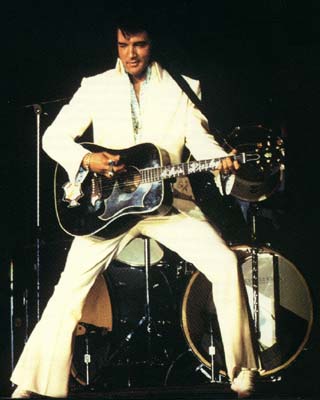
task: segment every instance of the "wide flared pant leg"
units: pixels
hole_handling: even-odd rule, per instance
[[[20,357],[11,377],[11,381],[23,388],[39,394],[55,397],[66,397],[68,393],[68,385],[72,356],[73,334],[76,326],[81,317],[82,310],[86,297],[96,278],[106,267],[114,257],[133,237],[127,234],[108,241],[99,239],[85,238],[75,238],[69,251],[64,271],[62,273],[59,281],[39,321],[36,325]]]
[[[257,369],[257,362],[249,320],[245,289],[236,257],[212,226],[206,220],[199,220],[183,214],[178,214],[166,217],[149,218],[140,222],[137,226],[141,233],[153,238],[179,254],[185,260],[191,263],[213,283],[213,297],[217,313],[224,349],[228,375],[232,381],[241,368]]]

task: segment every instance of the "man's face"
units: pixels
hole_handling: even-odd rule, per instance
[[[149,37],[147,32],[143,32],[135,33],[130,35],[124,36],[122,32],[118,29],[117,35],[118,41],[118,53],[119,57],[122,62],[127,73],[138,79],[143,79],[145,72],[150,60],[151,52],[151,45]]]

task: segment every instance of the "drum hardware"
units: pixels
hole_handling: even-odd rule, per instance
[[[211,363],[210,362],[211,370],[210,382],[212,383],[216,382],[215,377],[215,361],[214,357],[216,353],[216,350],[214,345],[214,341],[213,332],[214,334],[213,328],[213,324],[211,319],[210,321],[210,330],[209,328],[210,336],[210,344],[208,354],[209,352]]]
[[[261,335],[260,328],[260,315],[259,292],[259,258],[258,256],[261,246],[259,246],[257,232],[257,217],[259,209],[259,206],[257,202],[250,202],[248,206],[248,214],[249,218],[247,220],[250,225],[251,247],[251,264],[252,286],[252,313],[254,328],[255,336],[258,341]],[[279,298],[278,286],[279,280],[279,270],[278,257],[273,253],[272,262],[272,269],[271,274],[273,281],[273,288],[274,310],[274,314],[276,311],[278,306]],[[276,318],[276,315],[273,316]]]
[[[191,386],[200,384],[215,383],[222,384],[228,382],[225,376],[218,373],[213,382],[212,383],[212,379],[211,368],[207,365],[199,361],[199,359],[195,355],[192,349],[189,347],[188,349],[183,351],[173,360],[168,369],[164,381],[164,386],[177,385],[191,385]]]
[[[199,371],[210,380],[211,383],[215,382],[213,376],[212,378],[212,374],[210,375],[207,371],[204,365],[202,364],[200,364],[195,370],[195,372]]]
[[[184,260],[181,260],[177,268],[176,273],[176,279],[184,278],[184,277],[192,275],[193,271],[194,273],[195,268],[192,264]]]
[[[84,386],[91,388],[93,383],[90,377],[93,375],[91,366],[94,361],[93,357],[94,355],[91,349],[92,346],[91,339],[97,333],[98,329],[102,335],[106,335],[109,331],[104,328],[99,328],[94,325],[82,322],[79,322],[78,327],[77,325],[76,335],[83,336],[84,342],[83,362],[85,371],[85,380],[82,382]]]
[[[149,285],[150,281],[149,274],[149,270],[151,265],[150,258],[151,254],[150,249],[150,238],[146,237],[143,237],[144,243],[145,278],[146,289],[145,294],[146,298],[145,311],[145,315],[141,319],[141,324],[146,323],[147,342],[149,361],[152,365],[151,355],[152,357],[152,334],[156,334],[159,338],[160,336],[156,330],[156,327],[153,320],[151,315],[150,298],[150,287]],[[166,360],[168,357],[168,353],[166,347],[163,350]],[[139,322],[138,325],[139,327]]]
[[[107,363],[104,367],[104,368],[110,365],[112,365],[112,363],[121,353],[122,352],[126,350],[129,344],[136,334],[139,329],[144,325],[148,317],[144,316],[139,320],[139,321],[135,327],[119,342],[121,343],[117,343],[117,347],[111,354],[108,358]],[[129,369],[130,367],[130,361],[131,361],[129,357],[125,357],[125,364]],[[130,380],[128,376],[128,381]]]
[[[252,290],[252,314],[254,329],[255,336],[258,341],[261,335],[259,323],[260,319],[259,310],[259,272],[258,259],[259,247],[257,243],[257,214],[259,207],[257,202],[249,202],[247,209],[247,216],[246,220],[250,225],[251,247],[251,268]]]
[[[118,356],[124,348],[126,348],[131,341],[137,334],[141,330],[143,326],[145,327],[147,350],[147,358],[148,358],[145,362],[150,365],[155,365],[159,363],[159,361],[153,358],[153,340],[156,336],[157,339],[162,339],[162,335],[157,331],[156,324],[157,321],[153,320],[151,311],[150,292],[150,278],[151,256],[151,239],[142,235],[141,240],[143,240],[144,248],[144,272],[145,290],[145,294],[144,315],[140,319],[135,327],[127,334],[113,354],[112,353],[110,357],[110,361],[114,359],[116,355]],[[166,361],[167,361],[168,357],[168,352],[165,346],[162,350]],[[162,321],[163,325],[165,323]]]
[[[106,335],[109,331],[104,328],[98,328],[97,326],[81,322],[80,321],[77,327],[76,334],[80,336],[80,335],[84,337],[84,346],[83,361],[85,368],[85,377],[84,386],[91,387],[93,383],[91,379],[92,372],[90,367],[93,361],[92,355],[91,344],[91,337],[96,334],[99,329],[102,335]]]
[[[258,258],[258,250],[255,246],[252,249],[252,283],[253,305],[253,312],[252,310],[253,317],[254,327],[256,338],[259,339],[260,337],[259,315],[259,279]]]
[[[89,386],[90,382],[89,367],[90,362],[91,364],[91,356],[89,352],[89,340],[87,335],[86,334],[85,341],[85,347],[86,351],[84,355],[84,362],[86,366],[86,386]]]
[[[79,322],[75,331],[76,339],[73,362],[71,366],[71,374],[77,382],[91,390],[95,390],[95,386],[97,379],[97,371],[99,371],[103,362],[100,360],[104,360],[108,358],[110,346],[110,331],[103,327],[98,327],[94,325],[82,322]],[[76,361],[77,368],[76,369],[74,362]],[[82,351],[79,352],[80,346]],[[97,355],[97,349],[99,352]]]

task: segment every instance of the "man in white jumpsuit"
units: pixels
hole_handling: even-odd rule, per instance
[[[214,284],[213,298],[216,307],[231,387],[241,398],[250,395],[253,389],[253,381],[258,368],[245,298],[245,290],[239,276],[240,272],[235,254],[229,249],[219,234],[199,211],[194,203],[184,200],[174,199],[172,210],[165,216],[151,215],[142,219],[126,232],[110,239],[94,236],[78,236],[73,239],[64,270],[40,320],[35,327],[16,366],[11,379],[17,386],[12,398],[30,398],[33,393],[55,397],[67,397],[71,362],[74,330],[81,318],[81,313],[87,294],[97,278],[132,239],[140,235],[152,238],[178,254],[185,260],[191,263]],[[53,123],[46,131],[43,138],[43,149],[68,172],[70,182],[74,182],[80,171],[87,170],[112,178],[126,170],[119,156],[105,152],[91,153],[75,141],[92,123],[93,127],[94,143],[110,149],[124,149],[139,143],[150,142],[167,151],[173,164],[180,162],[185,145],[197,160],[214,158],[227,155],[208,131],[207,120],[193,104],[164,68],[151,58],[152,43],[148,31],[143,27],[119,26],[117,31],[118,45],[118,60],[115,68],[95,76],[84,79],[68,105],[64,106]],[[235,172],[239,164],[227,156],[220,165],[220,170]],[[186,78],[193,90],[200,98],[200,89],[198,81]]]

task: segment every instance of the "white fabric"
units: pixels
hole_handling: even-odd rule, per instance
[[[151,216],[141,221],[126,233],[114,239],[106,240],[91,237],[85,238],[75,238],[69,252],[65,268],[41,319],[31,335],[12,375],[12,381],[27,390],[49,396],[66,397],[68,393],[68,383],[72,352],[73,333],[81,314],[85,299],[96,278],[134,237],[142,234],[151,237],[176,252],[185,260],[195,265],[214,285],[213,294],[222,334],[228,373],[232,380],[241,367],[256,368],[256,364],[245,301],[243,284],[239,277],[239,271],[236,258],[215,230],[207,221],[193,218],[185,214],[197,209],[190,207],[192,203],[188,197],[175,206],[182,212],[160,217]],[[70,180],[74,180],[83,156],[87,152],[73,140],[82,134],[92,121],[94,130],[94,140],[97,144],[110,148],[125,148],[134,144],[130,105],[129,81],[118,63],[117,69],[83,80],[82,85],[69,104],[63,108],[54,122],[45,133],[43,140],[44,149],[67,170]],[[157,64],[153,64],[151,79],[146,89],[146,107],[142,115],[141,142],[152,142],[168,151],[173,162],[180,162],[184,143],[197,159],[206,159],[226,155],[207,131],[207,122],[201,113],[195,109],[186,96],[164,70]],[[191,87],[200,95],[199,83],[188,78]]]

